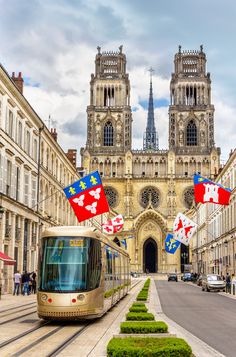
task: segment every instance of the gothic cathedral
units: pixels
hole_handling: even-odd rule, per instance
[[[211,103],[211,83],[210,74],[206,72],[206,56],[201,45],[200,51],[182,51],[180,45],[174,59],[174,72],[171,77],[170,88],[169,127],[169,150],[159,150],[158,135],[155,127],[153,99],[152,76],[150,82],[150,88],[148,114],[146,130],[143,134],[143,150],[132,150],[132,113],[130,103],[130,85],[129,76],[126,70],[126,58],[121,45],[118,52],[102,52],[99,46],[95,61],[95,74],[91,74],[90,91],[90,103],[87,109],[87,140],[86,147],[81,150],[82,164],[87,173],[96,170],[100,172],[112,214],[123,214],[125,222],[124,231],[112,238],[117,241],[126,238],[127,248],[131,258],[131,271],[166,272],[183,271],[183,265],[191,262],[191,257],[187,247],[183,246],[175,255],[166,254],[164,247],[164,241],[167,233],[172,231],[174,218],[178,212],[185,212],[193,205],[193,174],[197,172],[206,177],[213,178],[218,173],[219,167],[220,149],[215,147],[214,138],[214,107]]]

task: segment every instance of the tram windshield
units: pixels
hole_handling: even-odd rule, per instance
[[[42,254],[40,268],[40,273],[39,290],[43,291],[66,292],[76,292],[89,291],[98,287],[99,286],[101,271],[101,243],[95,239],[84,237],[51,237],[49,238],[44,238],[42,242]]]

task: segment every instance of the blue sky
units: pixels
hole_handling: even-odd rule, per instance
[[[21,71],[26,80],[25,95],[45,122],[50,114],[59,134],[59,141],[64,149],[74,147],[78,149],[86,143],[86,107],[89,102],[89,86],[90,76],[94,69],[94,60],[97,44],[105,50],[117,50],[122,43],[127,57],[127,65],[131,82],[131,100],[133,109],[133,148],[142,148],[142,132],[139,127],[144,128],[146,124],[149,87],[149,76],[148,69],[151,65],[156,70],[153,79],[156,125],[159,134],[160,148],[168,148],[168,115],[169,85],[174,56],[180,44],[183,49],[198,49],[202,43],[207,56],[207,66],[212,78],[212,102],[215,106],[215,137],[216,145],[222,147],[222,159],[226,161],[230,149],[235,148],[236,137],[235,98],[236,68],[235,64],[236,52],[235,42],[236,24],[235,18],[236,4],[233,0],[200,0],[196,2],[184,0],[151,0],[147,1],[137,0],[31,0],[12,0],[6,1],[0,0],[0,22],[1,44],[0,61],[9,73]],[[225,137],[229,138],[226,143]]]

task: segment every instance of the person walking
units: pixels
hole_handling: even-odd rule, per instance
[[[228,272],[226,275],[226,293],[231,293],[231,278]]]
[[[35,272],[33,272],[32,277],[32,288],[31,289],[32,293],[34,293],[35,295],[36,291],[36,278],[37,276]]]
[[[13,295],[17,294],[19,297],[20,287],[21,279],[21,275],[18,270],[14,275],[13,279],[14,281],[14,290]]]
[[[32,273],[28,273],[26,270],[23,275],[22,273],[22,280],[23,288],[22,295],[30,295],[29,287],[30,275]]]

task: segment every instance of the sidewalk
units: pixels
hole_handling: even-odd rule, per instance
[[[224,296],[228,298],[235,299],[236,301],[236,293],[235,295],[224,292],[217,292],[219,295]],[[190,285],[195,287],[199,289],[201,289],[201,286],[199,286],[196,284],[192,282],[186,282],[186,284],[190,284]]]
[[[36,302],[36,294],[24,296],[22,295],[16,296],[16,295],[14,296],[10,294],[6,294],[1,296],[0,305],[0,312],[3,310],[14,307],[16,308],[19,304],[19,306],[30,303],[35,302]]]
[[[150,298],[149,309],[155,316],[156,320],[160,320],[166,322],[169,327],[169,331],[171,334],[175,334],[179,337],[182,338],[188,342],[192,349],[194,356],[199,357],[226,357],[220,353],[192,334],[176,323],[170,319],[163,313],[156,286],[153,279],[151,281],[151,294]]]

